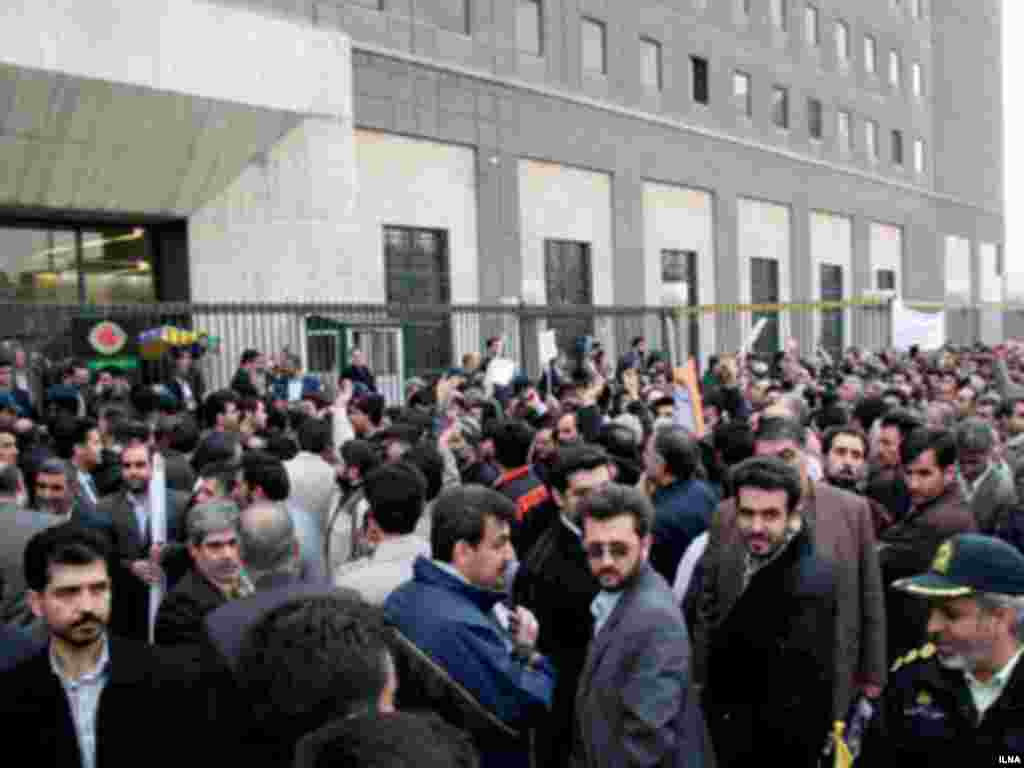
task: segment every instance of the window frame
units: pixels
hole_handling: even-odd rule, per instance
[[[811,141],[820,142],[824,140],[824,105],[821,99],[814,97],[808,97],[807,104],[807,112],[808,134]],[[815,124],[817,127],[817,133],[814,132]],[[815,120],[815,109],[817,114]]]
[[[921,175],[925,174],[927,162],[926,157],[926,142],[920,137],[914,140],[913,151],[914,174]]]
[[[878,122],[872,119],[864,119],[865,157],[872,163],[877,163],[879,159],[878,133],[879,135]]]
[[[641,52],[641,80],[646,89],[652,88],[658,92],[662,92],[664,88],[663,71],[663,51],[662,44],[657,40],[651,37],[645,36],[640,36]],[[647,58],[647,54],[653,50],[654,54],[655,80],[653,84],[646,79],[648,65]]]
[[[848,155],[852,154],[854,145],[853,138],[853,115],[851,111],[847,109],[838,109],[836,115],[836,139],[838,148],[844,155]]]
[[[848,66],[851,59],[850,34],[850,26],[845,20],[837,19],[834,24],[834,36],[837,61],[842,65]]]
[[[815,5],[811,3],[806,3],[804,13],[804,39],[808,46],[814,48],[820,48],[821,44],[821,16],[820,9]]]
[[[605,77],[608,73],[608,51],[607,24],[602,20],[587,16],[583,16],[580,23],[581,37],[581,68],[584,74]],[[599,40],[600,44],[601,65],[599,71],[588,67],[587,38],[585,34],[585,29],[596,29],[600,34]]]
[[[544,56],[545,47],[544,28],[544,0],[517,0],[516,11],[516,47],[518,52],[540,58]],[[529,6],[536,10],[536,35],[537,43],[536,50],[525,49],[521,44],[522,38],[521,32],[522,28],[521,22],[524,8]]]
[[[877,52],[878,48],[877,44],[877,40],[872,34],[864,34],[863,46],[864,68],[866,73],[870,75],[877,76]]]
[[[734,101],[740,114],[749,119],[753,119],[753,80],[750,74],[741,70],[734,70],[733,75],[733,95]],[[738,93],[737,84],[740,82],[745,82],[746,92],[743,94]],[[743,98],[742,107],[738,101]]]
[[[710,63],[707,57],[695,54],[689,55],[690,65],[690,95],[694,103],[707,107],[710,103]],[[703,69],[703,80],[702,84],[703,94],[703,99],[698,98],[698,70]]]
[[[771,120],[773,125],[780,130],[789,131],[791,122],[790,116],[789,93],[789,88],[775,83],[772,88],[771,111]],[[781,104],[781,113],[778,111]],[[781,114],[781,123],[779,118]]]
[[[902,56],[897,49],[891,49],[889,56],[889,83],[892,88],[898,90],[902,89]]]
[[[890,148],[892,164],[898,167],[905,167],[905,151],[903,131],[899,129],[892,129],[890,136]]]

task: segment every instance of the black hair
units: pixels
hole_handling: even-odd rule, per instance
[[[353,400],[350,405],[350,408],[354,408],[367,416],[372,425],[376,427],[380,425],[384,413],[385,401],[383,397],[374,393],[370,393],[361,396]]]
[[[721,455],[723,464],[730,466],[740,463],[753,456],[755,452],[755,437],[749,422],[743,421],[731,421],[717,425],[712,434],[712,442],[714,450]]]
[[[802,447],[806,444],[806,427],[794,419],[785,417],[771,417],[760,419],[754,441],[773,441],[792,440]]]
[[[478,546],[484,535],[487,519],[491,518],[510,523],[516,517],[516,506],[510,499],[497,491],[483,486],[470,484],[449,489],[442,493],[434,505],[430,538],[433,558],[442,562],[451,563],[456,543],[463,540],[473,547]]]
[[[637,347],[644,341],[644,336],[635,336],[631,341],[631,348],[635,349]]]
[[[198,445],[200,437],[200,431],[195,419],[189,414],[181,414],[174,417],[170,432],[168,449],[185,454],[192,454]]]
[[[321,454],[331,447],[333,438],[331,426],[321,419],[311,418],[303,423],[298,432],[298,441],[300,449],[310,453]]]
[[[413,713],[401,711],[382,717],[366,716],[352,717],[336,721],[303,739],[297,746],[295,768],[479,768],[479,757],[472,740],[465,732],[449,724],[433,713]]]
[[[548,474],[547,479],[549,485],[563,495],[568,491],[571,476],[576,472],[593,470],[611,463],[610,457],[603,449],[589,445],[584,444],[577,446],[570,446],[559,449],[555,461]]]
[[[222,489],[225,496],[229,497],[242,470],[242,465],[234,459],[209,463],[204,466],[199,474],[200,478],[205,479],[215,479]]]
[[[867,398],[858,403],[852,412],[852,416],[858,420],[865,430],[871,430],[876,420],[886,415],[890,408],[885,402],[883,398]]]
[[[419,469],[426,481],[426,501],[432,501],[437,498],[443,488],[444,476],[444,459],[436,446],[432,443],[420,442],[403,455],[403,460]]]
[[[133,443],[138,442],[148,444],[152,434],[152,429],[147,422],[132,420],[125,420],[120,422],[115,426],[113,435],[115,442],[125,447]]]
[[[243,351],[240,359],[242,365],[247,365],[259,358],[261,354],[258,350],[250,348]]]
[[[274,432],[267,438],[266,445],[267,451],[275,456],[282,461],[289,461],[294,458],[298,453],[298,447],[294,440],[285,434],[278,432]]]
[[[352,590],[339,590],[335,594],[305,597],[290,601],[268,612],[245,633],[239,653],[236,675],[241,692],[249,708],[249,722],[254,729],[274,728],[297,738],[331,720],[373,709],[388,680],[389,663],[388,634],[381,608],[367,604]]]
[[[403,461],[393,464],[383,465],[371,471],[365,478],[364,484],[365,494],[374,520],[385,533],[401,535],[412,533],[415,529],[423,511],[427,489],[427,481],[420,470],[412,464]]]
[[[641,537],[647,536],[653,529],[655,512],[651,502],[646,495],[636,488],[615,483],[610,483],[594,492],[582,500],[579,507],[580,518],[585,524],[588,519],[603,521],[626,515],[633,518],[635,532]]]
[[[192,466],[197,473],[201,473],[206,465],[223,461],[236,460],[240,443],[238,436],[232,433],[222,432],[210,432],[198,445],[192,459]]]
[[[514,469],[527,464],[530,450],[535,436],[535,431],[523,421],[508,419],[496,423],[492,429],[488,429],[488,433],[494,437],[495,459],[497,463],[506,469]]]
[[[215,426],[217,421],[217,417],[226,412],[228,403],[233,403],[237,404],[239,400],[238,394],[232,390],[228,389],[222,389],[209,394],[204,401],[204,410],[207,423],[211,428]]]
[[[669,471],[677,482],[688,482],[694,475],[700,462],[695,442],[682,427],[667,427],[659,430],[653,438],[655,452],[662,457]]]
[[[801,483],[799,475],[795,469],[780,459],[773,457],[756,457],[747,460],[735,467],[731,475],[731,482],[737,498],[741,489],[745,487],[768,491],[782,490],[786,493],[788,514],[792,514],[796,509],[801,497]]]
[[[107,562],[109,574],[110,546],[103,534],[74,522],[70,522],[48,528],[34,535],[26,545],[23,557],[23,565],[25,581],[29,589],[38,592],[44,592],[49,581],[52,566],[59,565],[86,566],[99,561]]]
[[[257,487],[261,488],[268,499],[275,502],[287,500],[291,490],[290,477],[282,461],[276,456],[269,452],[261,451],[246,452],[242,459],[243,478],[246,484],[252,489]]]
[[[881,428],[896,427],[899,431],[901,435],[901,439],[904,440],[908,437],[909,433],[923,426],[921,419],[906,409],[898,408],[890,410],[881,417]],[[866,429],[868,425],[864,425]]]
[[[341,457],[345,465],[357,468],[363,479],[381,463],[379,455],[372,444],[368,441],[357,439],[352,439],[343,444],[340,451]]]
[[[958,458],[958,451],[956,437],[954,431],[943,429],[932,429],[925,427],[920,427],[909,432],[901,442],[900,449],[901,462],[904,467],[908,467],[929,450],[934,450],[937,465],[944,469],[956,463]]]

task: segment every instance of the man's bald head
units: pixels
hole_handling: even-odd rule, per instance
[[[269,573],[294,571],[298,558],[298,544],[292,519],[284,503],[278,502],[258,502],[242,512],[239,521],[239,529],[243,561],[253,580]]]

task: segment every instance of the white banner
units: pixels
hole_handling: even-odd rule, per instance
[[[151,544],[163,546],[167,541],[166,477],[164,460],[161,454],[157,453],[152,456],[152,473],[149,485],[149,509],[151,529]],[[161,602],[164,596],[166,586],[162,578],[160,582],[150,584],[149,605],[149,640],[151,645],[154,641],[154,633],[157,613]]]
[[[896,349],[905,350],[914,344],[924,351],[940,349],[946,342],[945,312],[940,310],[936,312],[922,312],[908,308],[901,300],[893,300],[892,305],[892,344]]]

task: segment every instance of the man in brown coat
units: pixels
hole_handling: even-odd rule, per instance
[[[778,457],[798,470],[803,488],[799,512],[811,531],[815,554],[833,566],[836,582],[837,607],[835,629],[837,647],[834,659],[833,719],[844,718],[851,703],[861,693],[877,698],[886,681],[885,603],[871,513],[865,499],[829,485],[809,480],[805,450],[805,427],[793,420],[775,417],[761,420],[756,437],[756,455]],[[695,682],[704,685],[710,632],[726,618],[742,592],[746,560],[742,537],[737,527],[735,499],[721,503],[713,521],[704,562],[704,581],[694,634]]]
[[[927,603],[907,597],[903,592],[893,590],[889,587],[896,579],[907,578],[927,570],[940,544],[946,539],[959,533],[974,532],[978,529],[973,513],[962,500],[957,477],[957,439],[950,430],[922,428],[911,431],[900,445],[901,459],[911,497],[911,510],[905,517],[885,530],[880,537],[880,561],[887,592],[887,611],[889,622],[889,662],[920,646],[927,618]]]

